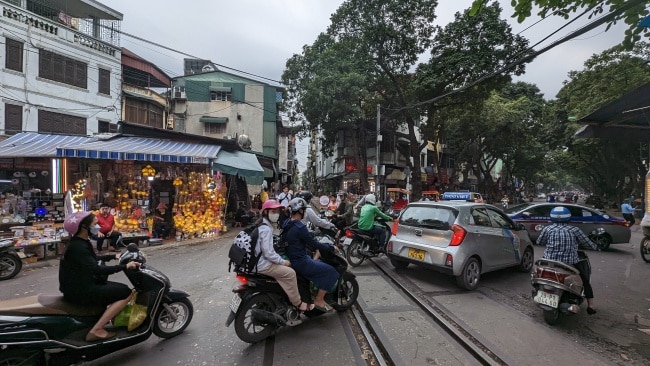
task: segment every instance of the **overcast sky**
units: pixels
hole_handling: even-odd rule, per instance
[[[301,53],[303,45],[312,44],[319,33],[323,32],[330,23],[329,17],[343,1],[337,0],[248,0],[229,1],[209,0],[191,0],[180,3],[176,0],[139,1],[135,0],[98,0],[104,4],[123,14],[122,31],[177,50],[196,57],[211,60],[217,64],[275,80],[279,80],[284,69],[286,60],[296,53]],[[605,25],[549,51],[536,59],[526,67],[527,73],[518,79],[536,84],[545,95],[545,99],[553,99],[571,70],[581,70],[583,64],[591,55],[599,53],[621,42],[626,25],[621,23],[604,32]],[[182,75],[184,56],[123,35],[121,45],[158,65],[172,77]],[[436,23],[442,26],[451,21],[455,12],[462,11],[470,6],[472,0],[439,0]],[[563,19],[546,19],[522,33],[533,45],[567,22]],[[584,25],[587,20],[572,25],[540,45],[542,47]],[[516,34],[540,19],[532,18],[521,24],[509,20]],[[504,9],[502,16],[509,19],[512,12],[509,0],[501,2]],[[306,144],[299,144],[298,157],[306,157],[307,149]],[[306,161],[300,161],[300,170],[304,169]]]

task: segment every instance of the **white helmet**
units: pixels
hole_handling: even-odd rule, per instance
[[[365,197],[365,202],[368,203],[373,204],[371,205],[376,205],[376,199],[375,195],[371,193],[372,194],[367,194]]]

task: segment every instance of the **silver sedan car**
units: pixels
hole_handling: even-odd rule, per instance
[[[534,259],[533,246],[524,227],[515,223],[499,209],[489,204],[454,201],[441,201],[437,202],[412,202],[403,210],[393,226],[393,234],[387,245],[387,254],[394,268],[404,268],[411,263],[421,265],[455,277],[459,286],[468,290],[474,290],[478,285],[481,274],[508,267],[517,267],[523,272],[529,272],[533,265]]]

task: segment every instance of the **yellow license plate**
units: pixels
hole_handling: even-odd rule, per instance
[[[408,253],[408,257],[411,258],[421,261],[424,261],[425,257],[426,251],[413,248],[409,248]]]

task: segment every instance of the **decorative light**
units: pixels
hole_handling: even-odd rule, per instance
[[[143,178],[147,178],[151,177],[152,179],[156,174],[156,170],[150,165],[148,165],[141,169],[142,176]]]

